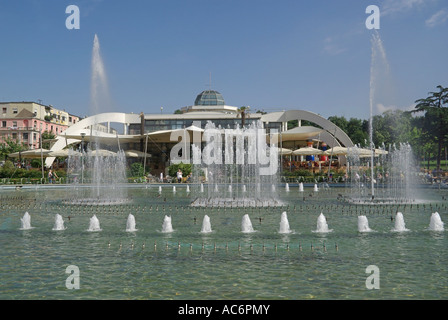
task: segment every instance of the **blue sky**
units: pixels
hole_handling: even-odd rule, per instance
[[[238,107],[250,105],[251,109],[268,111],[298,109],[313,111],[325,117],[333,115],[367,119],[369,115],[369,93],[372,31],[365,28],[366,7],[373,4],[380,7],[380,36],[386,52],[389,73],[376,80],[387,84],[385,92],[377,92],[375,113],[391,108],[410,109],[416,99],[425,97],[439,85],[448,86],[448,2],[444,0],[385,0],[379,1],[335,0],[132,0],[126,1],[104,0],[44,0],[0,0],[0,101],[41,101],[80,116],[90,115],[90,85],[92,48],[94,35],[98,35],[109,84],[112,105],[102,107],[104,111],[159,113],[162,105],[166,114],[193,103],[197,94],[209,88],[209,77],[211,72],[212,88],[222,93],[227,104]],[[65,25],[67,5],[76,4],[80,10],[80,30],[68,30]]]

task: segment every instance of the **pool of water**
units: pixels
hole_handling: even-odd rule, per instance
[[[0,189],[0,299],[444,299],[448,298],[447,248],[448,242],[446,231],[430,231],[429,226],[431,213],[437,211],[444,222],[448,221],[446,200],[447,190],[422,189],[426,202],[417,204],[395,205],[359,205],[342,202],[338,196],[347,193],[346,188],[333,188],[316,192],[308,185],[302,194],[297,187],[290,186],[290,192],[280,189],[280,196],[286,205],[282,207],[242,208],[200,208],[188,206],[193,197],[184,187],[177,186],[175,194],[171,185],[163,185],[161,194],[157,185],[128,185],[130,202],[118,205],[71,205],[63,203],[71,189],[62,186],[10,188]],[[75,265],[79,268],[79,289],[68,289],[66,267]],[[365,282],[371,274],[365,269],[373,264],[379,271],[379,289],[368,289]],[[408,232],[393,232],[396,211],[402,211]],[[316,233],[317,218],[322,212],[325,216],[331,233]],[[359,215],[365,215],[373,232],[359,233],[357,224]],[[284,234],[279,233],[281,214],[286,211],[292,233]],[[242,216],[249,214],[254,233],[242,233]],[[32,230],[21,230],[20,220],[26,212],[30,213]],[[161,232],[165,214],[171,217],[174,231],[170,233]],[[126,224],[129,213],[135,216],[137,232],[126,232]],[[62,215],[66,229],[59,231],[52,230],[56,214]],[[101,231],[94,232],[88,231],[90,218],[94,215],[99,219]],[[212,233],[200,233],[204,214],[210,217]]]

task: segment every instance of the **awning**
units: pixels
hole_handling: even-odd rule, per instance
[[[50,152],[50,150],[44,149],[38,148],[40,149],[35,149],[18,152],[12,153],[7,156],[9,157],[13,157],[17,158],[19,157],[24,158],[37,159],[42,157],[40,156],[47,157]]]
[[[279,133],[275,135],[279,142],[282,141],[301,141],[306,140],[317,137],[324,130],[322,129],[311,126],[301,126],[303,127],[298,127]],[[267,138],[268,140],[269,138],[269,134]]]

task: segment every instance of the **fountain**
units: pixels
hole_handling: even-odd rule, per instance
[[[317,223],[317,229],[313,232],[320,233],[327,233],[332,231],[332,230],[328,228],[328,224],[327,224],[325,216],[321,213],[318,218]]]
[[[208,233],[212,232],[211,226],[210,219],[208,215],[204,215],[202,226],[201,233]]]
[[[196,191],[193,196],[194,200],[190,206],[203,207],[248,207],[281,206],[282,204],[278,197],[275,187],[278,182],[278,153],[277,148],[268,148],[266,142],[266,136],[261,122],[253,122],[249,126],[241,128],[237,126],[235,129],[222,129],[211,122],[207,122],[202,139],[207,142],[203,150],[195,144],[192,145],[193,161],[193,179],[198,187],[201,172],[205,174],[208,188],[205,192]]]
[[[285,191],[288,192],[290,191],[289,187],[289,183],[286,183],[285,187]]]
[[[286,212],[282,212],[281,217],[279,232],[279,233],[283,234],[287,234],[292,232],[290,228],[289,223]]]
[[[304,187],[302,182],[300,182],[299,185],[299,192],[304,192]]]
[[[90,129],[91,134],[89,148],[85,149],[83,140],[79,154],[70,150],[67,161],[67,172],[73,177],[72,188],[68,193],[67,200],[63,201],[68,204],[97,205],[108,205],[121,204],[129,202],[127,195],[127,189],[122,186],[127,182],[126,173],[126,157],[118,142],[118,152],[102,152],[100,144],[98,139],[98,135],[92,136],[93,126]],[[111,105],[106,75],[104,66],[100,52],[100,47],[97,35],[95,33],[92,55],[91,70],[92,68],[91,81],[91,108],[93,113],[96,114],[106,111]],[[89,188],[78,188],[80,183]]]
[[[367,217],[363,215],[359,216],[358,217],[358,231],[361,232],[370,232],[373,230],[369,228],[368,221]]]
[[[126,227],[126,231],[129,232],[133,232],[137,231],[136,227],[136,223],[134,215],[130,214],[129,213],[127,220]]]
[[[395,218],[395,224],[394,229],[391,230],[395,232],[400,232],[409,231],[409,229],[406,229],[406,228],[403,215],[401,212],[397,212]]]
[[[20,230],[28,230],[34,228],[32,227],[31,226],[31,217],[29,213],[27,212],[26,211],[23,217],[24,218],[20,218],[21,222],[21,226]]]
[[[62,216],[60,214],[56,214],[55,217],[55,222],[54,226],[52,230],[55,231],[65,230],[64,223]]]
[[[314,189],[313,190],[314,192],[318,192],[319,190],[317,184],[314,184]]]
[[[169,216],[165,215],[164,220],[162,226],[162,233],[169,233],[173,232],[173,229],[171,221],[171,216]]]
[[[248,214],[245,214],[242,219],[242,232],[245,233],[250,233],[255,232],[252,225],[251,221]]]
[[[88,231],[92,232],[101,231],[99,220],[96,216],[95,213],[90,219],[90,221]]]
[[[444,225],[438,212],[433,212],[435,213],[432,213],[430,220],[429,230],[434,231],[444,231]]]

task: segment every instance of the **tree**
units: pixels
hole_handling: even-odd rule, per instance
[[[9,138],[7,138],[4,143],[0,144],[0,158],[4,160],[6,160],[9,153],[10,154],[15,152],[24,151],[28,149],[28,148],[24,143],[20,143],[13,139]]]
[[[448,139],[448,110],[447,106],[448,102],[448,88],[445,88],[440,85],[436,87],[440,90],[437,92],[429,92],[429,96],[426,98],[415,100],[416,105],[414,110],[410,112],[417,113],[421,112],[424,113],[423,124],[423,131],[432,139],[437,143],[437,171],[440,171],[440,165],[442,154],[442,149],[445,143]]]

